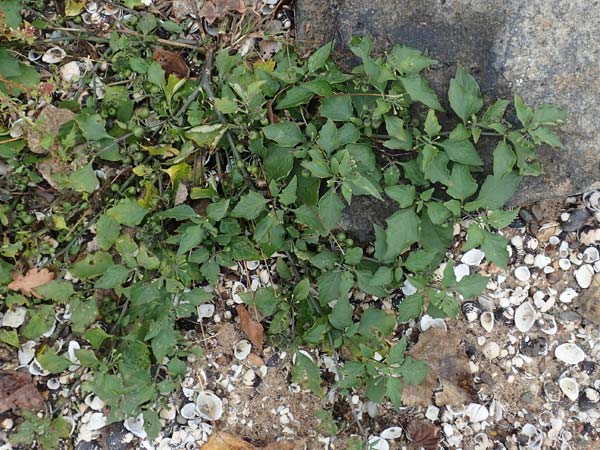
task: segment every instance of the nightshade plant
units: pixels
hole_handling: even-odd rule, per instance
[[[321,396],[325,388],[313,356],[297,348],[317,347],[336,356],[336,388],[341,394],[362,386],[367,399],[402,404],[402,385],[420,383],[428,366],[406,355],[407,339],[393,337],[396,325],[418,318],[424,311],[434,317],[454,317],[462,299],[479,295],[487,279],[475,273],[457,282],[449,262],[440,281],[432,277],[453,242],[453,224],[466,214],[477,218],[469,228],[465,249],[480,247],[490,262],[506,267],[508,256],[505,239],[493,230],[509,225],[517,212],[500,210],[516,190],[522,177],[542,172],[535,151],[541,144],[562,145],[550,128],[566,119],[564,110],[553,106],[529,107],[515,94],[517,126],[505,119],[510,101],[498,99],[486,108],[476,80],[459,65],[449,87],[447,112],[421,73],[437,62],[415,49],[397,46],[383,56],[373,56],[369,39],[353,38],[349,48],[362,62],[348,74],[331,61],[332,43],[326,44],[304,60],[287,47],[268,60],[254,60],[206,45],[197,50],[204,65],[199,79],[179,79],[151,59],[152,31],[161,25],[146,14],[137,23],[147,40],[113,31],[106,47],[112,64],[108,77],[129,82],[106,85],[102,100],[89,96],[83,104],[68,100],[57,105],[74,111],[74,119],[63,124],[57,136],[42,136],[43,152],[32,153],[25,139],[0,142],[0,156],[12,173],[11,187],[0,212],[3,238],[0,266],[4,310],[26,306],[26,322],[16,331],[1,330],[0,340],[17,348],[26,340],[36,340],[53,325],[55,308],[69,308],[69,334],[84,344],[75,354],[82,369],[95,373],[82,386],[100,396],[109,405],[111,422],[143,413],[149,437],[156,436],[160,427],[154,406],[179,385],[175,381],[186,373],[185,357],[192,351],[201,357],[202,350],[182,340],[181,321],[195,316],[197,305],[216,299],[207,286],[215,286],[230,267],[244,261],[261,260],[271,264],[273,285],[243,296],[249,308],[255,308],[273,344],[295,350],[293,378]],[[28,99],[49,100],[34,70],[7,48],[0,48],[0,86],[3,110],[13,118],[24,117],[24,128],[40,126],[25,116]],[[375,225],[373,248],[361,247],[336,229],[345,206],[360,195],[397,203],[397,210],[382,227]],[[38,297],[27,297],[7,289],[15,270],[36,265],[51,268],[57,278],[34,290]],[[385,298],[408,282],[416,289],[392,311],[357,307],[350,293],[357,289],[372,297]],[[65,372],[73,364],[52,337],[36,356],[44,369],[52,373]],[[63,201],[47,205],[32,216],[31,185],[53,190]],[[58,159],[65,169],[50,187],[39,171],[41,162]],[[491,172],[487,174],[477,146],[482,136],[495,142]],[[112,179],[98,177],[112,172]]]

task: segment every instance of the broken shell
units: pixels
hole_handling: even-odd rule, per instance
[[[98,430],[99,430],[105,426],[107,422],[107,417],[103,414],[100,412],[96,413],[91,414],[88,422],[87,423],[89,430],[93,431]]]
[[[223,407],[221,399],[213,393],[209,391],[204,391],[199,393],[196,403],[196,410],[199,416],[206,420],[215,421],[221,418],[223,411]]]
[[[524,448],[531,450],[535,450],[541,448],[543,441],[544,433],[540,432],[534,425],[530,424],[525,424],[522,429],[521,434],[526,438],[524,444]]]
[[[474,403],[470,403],[466,409],[466,415],[470,421],[474,423],[481,422],[485,420],[489,417],[489,413],[488,409],[484,406],[480,404]]]
[[[28,341],[21,345],[21,349],[18,352],[18,358],[20,366],[25,366],[31,362],[35,355],[35,351],[36,343],[35,341]]]
[[[27,310],[25,307],[20,307],[13,309],[9,309],[5,314],[2,319],[1,326],[3,327],[18,328],[24,323]]]
[[[543,314],[541,320],[539,321],[540,331],[548,335],[555,335],[558,330],[556,319],[552,316],[548,314]]]
[[[257,269],[259,266],[259,261],[247,261],[246,264],[247,269],[252,271]]]
[[[494,342],[489,342],[483,347],[482,352],[485,357],[490,360],[497,358],[500,354],[500,348],[498,344]]]
[[[29,371],[32,375],[37,376],[46,376],[50,374],[50,372],[45,370],[41,365],[37,359],[38,358],[33,358],[33,359],[29,365]]]
[[[567,288],[560,294],[559,299],[561,302],[566,303],[570,303],[574,298],[578,296],[578,294],[575,290],[571,288]]]
[[[143,414],[139,414],[136,418],[129,418],[123,422],[124,427],[134,435],[137,437],[144,439],[148,436],[144,428],[144,419]]]
[[[520,266],[515,269],[514,274],[515,276],[519,281],[526,282],[530,279],[531,275],[530,271],[528,270],[530,269],[525,266]]]
[[[81,348],[79,343],[77,341],[71,340],[69,343],[68,348],[68,352],[67,352],[69,360],[74,364],[80,364],[80,362],[76,356],[75,352]]]
[[[189,420],[194,418],[197,416],[196,409],[196,404],[194,403],[187,403],[181,408],[180,413],[182,417]]]
[[[552,262],[551,258],[543,254],[539,254],[535,256],[534,261],[534,266],[539,268],[543,268],[547,266]]]
[[[579,396],[579,386],[577,382],[572,378],[566,377],[559,380],[559,386],[563,393],[572,401],[576,401]]]
[[[63,60],[66,56],[66,52],[62,48],[58,47],[52,47],[46,51],[42,57],[42,61],[49,64],[56,64]]]
[[[375,436],[371,435],[368,439],[367,447],[372,450],[389,450],[389,445],[387,441],[383,438],[380,436]]]
[[[482,250],[478,249],[471,249],[464,254],[461,259],[462,263],[472,266],[478,266],[482,261],[485,256],[485,254]]]
[[[586,388],[583,392],[580,397],[578,402],[579,406],[582,411],[586,411],[596,407],[600,401],[600,393],[594,389],[590,388]]]
[[[79,65],[76,61],[72,61],[62,66],[59,70],[61,78],[66,82],[70,83],[71,82],[75,82],[79,80],[81,76],[81,71]]]
[[[584,193],[582,197],[584,205],[592,211],[596,212],[600,211],[600,190],[596,190]]]
[[[245,302],[244,301],[240,295],[241,294],[247,292],[247,288],[241,283],[239,282],[234,282],[232,287],[231,290],[231,297],[236,304],[242,304]]]
[[[478,319],[482,313],[482,309],[478,302],[470,301],[466,301],[461,304],[461,310],[469,322],[472,322]]]
[[[60,388],[60,381],[56,378],[51,378],[49,379],[48,379],[46,384],[49,390],[58,390],[56,389]]]
[[[488,332],[491,332],[494,326],[494,317],[493,313],[489,311],[486,311],[481,314],[480,319],[481,326]]]
[[[589,263],[593,263],[599,260],[600,258],[600,254],[599,250],[595,247],[589,247],[584,250],[583,254],[583,258],[584,262]]]
[[[458,264],[458,265],[454,267],[454,271],[457,283],[458,282],[460,282],[464,277],[469,275],[470,273],[470,269],[468,265],[466,264]]]
[[[93,410],[97,411],[101,411],[104,408],[105,404],[103,400],[99,397],[93,394],[89,394],[84,400],[84,403]]]
[[[198,319],[209,318],[213,316],[215,311],[215,305],[209,303],[205,303],[198,306]]]
[[[577,364],[581,362],[585,359],[585,353],[580,347],[575,344],[571,343],[566,343],[558,346],[555,350],[555,357],[559,360],[567,364]]]
[[[536,311],[532,305],[528,302],[525,302],[516,309],[514,316],[515,325],[518,330],[522,332],[526,332],[530,330],[533,325],[535,321],[536,315]]]
[[[592,282],[594,271],[592,266],[588,264],[584,264],[579,268],[575,272],[575,277],[577,282],[580,287],[585,289],[589,288]]]
[[[556,402],[560,401],[561,397],[561,392],[557,384],[551,381],[546,381],[543,385],[543,389],[547,399],[551,402]]]
[[[251,351],[252,346],[251,345],[249,341],[245,340],[240,340],[234,347],[234,355],[236,359],[240,360],[244,360],[247,358]]]
[[[444,319],[440,318],[433,318],[428,315],[424,315],[420,321],[420,327],[423,332],[431,328],[438,328],[447,331],[447,327]]]
[[[386,429],[381,432],[380,437],[387,440],[387,439],[392,440],[401,437],[403,430],[401,427],[395,426],[393,426]]]

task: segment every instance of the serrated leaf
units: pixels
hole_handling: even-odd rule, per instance
[[[69,359],[58,355],[53,349],[49,349],[42,354],[37,356],[37,359],[43,368],[51,373],[60,373],[64,371],[69,368],[72,364]]]
[[[489,107],[483,115],[481,120],[481,124],[485,126],[489,126],[491,124],[501,122],[508,106],[511,103],[507,100],[503,99],[499,99],[493,104],[489,106]]]
[[[190,206],[185,204],[181,204],[168,209],[157,213],[154,215],[161,218],[165,218],[174,219],[180,221],[195,218],[198,216],[194,209]]]
[[[451,160],[462,164],[474,166],[482,166],[483,162],[472,143],[467,140],[461,140],[457,141],[451,140],[446,140],[439,144],[446,152]]]
[[[502,176],[511,172],[517,160],[514,152],[511,147],[509,143],[504,140],[501,140],[493,151],[493,172],[495,176]]]
[[[413,209],[403,209],[394,214],[386,220],[387,226],[385,232],[385,238],[386,250],[384,255],[375,255],[384,261],[390,261],[397,257],[411,245],[419,241],[420,233],[420,219],[416,214]]]
[[[344,260],[346,264],[353,265],[357,265],[361,262],[363,254],[363,249],[359,247],[353,247],[351,248],[346,250],[346,254],[344,256]]]
[[[540,144],[545,143],[553,147],[560,148],[565,148],[560,140],[560,139],[554,132],[549,129],[545,127],[540,126],[540,127],[530,130],[529,129],[529,133],[533,138],[536,144]]]
[[[331,312],[328,316],[329,321],[333,327],[339,330],[343,330],[353,324],[352,319],[353,310],[350,304],[348,299],[344,297],[337,300]]]
[[[503,176],[489,175],[487,176],[480,190],[476,200],[465,205],[466,211],[473,211],[480,208],[497,209],[502,208],[510,199],[516,191],[521,180],[521,178],[516,171],[513,171]]]
[[[321,219],[321,223],[325,226],[326,230],[329,231],[336,227],[341,217],[344,206],[343,202],[340,199],[334,188],[332,188],[319,200],[318,209],[319,215]]]
[[[353,115],[353,109],[351,100],[349,96],[339,95],[341,96],[334,96],[321,99],[321,104],[319,109],[320,115],[334,121],[348,121]]]
[[[294,86],[287,90],[282,99],[278,102],[275,109],[280,110],[284,110],[296,107],[307,103],[313,98],[315,94],[310,90],[302,86]]]
[[[56,301],[56,302],[65,303],[75,294],[72,283],[67,281],[61,280],[53,280],[43,285],[35,288],[36,293],[42,296],[43,298]]]
[[[405,360],[401,367],[399,368],[399,372],[402,376],[405,383],[409,385],[415,385],[420,384],[428,373],[429,367],[425,362],[415,359],[409,356]]]
[[[106,132],[105,125],[105,120],[98,114],[89,114],[83,113],[77,116],[75,120],[84,138],[91,141],[98,141],[102,139],[114,139]]]
[[[535,108],[531,121],[533,126],[542,125],[556,125],[564,122],[567,118],[567,109],[552,105],[542,105]]]
[[[372,277],[369,283],[374,286],[383,286],[387,285],[393,281],[393,272],[389,267],[385,266],[381,266],[374,272]]]
[[[515,219],[518,216],[519,210],[518,208],[514,210],[498,210],[490,212],[488,216],[488,220],[489,224],[498,229],[504,228],[510,225]]]
[[[214,221],[218,221],[225,217],[229,207],[230,199],[226,199],[218,202],[211,203],[207,207],[207,217]]]
[[[388,397],[395,408],[398,408],[402,406],[403,383],[400,378],[389,377],[388,379],[387,377],[386,396]]]
[[[314,52],[308,59],[307,66],[309,72],[314,72],[322,68],[326,63],[328,59],[333,48],[333,41],[329,41]]]
[[[284,189],[280,192],[279,197],[279,202],[286,206],[293,204],[296,201],[297,197],[296,193],[297,189],[297,178],[295,175],[292,179]]]
[[[359,326],[359,331],[364,335],[370,336],[374,332],[379,332],[383,336],[388,336],[393,330],[395,328],[396,322],[395,316],[380,309],[372,308],[367,308],[362,314]]]
[[[307,387],[314,393],[317,395],[322,395],[320,371],[317,365],[307,356],[299,351],[295,353],[295,360],[292,371],[292,377],[293,381]]]
[[[427,114],[425,122],[424,129],[427,135],[431,137],[436,137],[440,133],[441,129],[441,125],[440,125],[436,115],[435,110],[430,109]]]
[[[242,196],[231,213],[231,216],[239,218],[243,218],[247,220],[251,220],[255,219],[263,212],[268,201],[260,194],[254,191],[250,191],[247,195]]]
[[[471,175],[468,167],[461,164],[455,163],[452,168],[450,179],[447,191],[448,194],[457,199],[463,200],[469,197],[475,193],[478,187],[477,183]]]
[[[97,289],[111,289],[116,287],[124,283],[130,273],[130,269],[122,265],[115,265],[108,267],[101,277],[97,280],[94,287]]]
[[[481,250],[485,253],[486,259],[494,263],[500,267],[505,268],[507,265],[509,256],[507,248],[507,240],[499,234],[484,231],[484,237],[483,242],[481,245]]]
[[[403,85],[413,102],[420,102],[432,109],[443,112],[444,110],[440,103],[436,94],[429,86],[429,85],[425,79],[419,76],[411,76],[409,77],[401,77],[400,79]]]
[[[68,176],[69,187],[78,192],[93,193],[99,186],[95,171],[93,170],[91,162],[85,166],[75,171]]]
[[[297,124],[293,122],[279,122],[279,123],[268,125],[263,128],[263,132],[266,138],[274,141],[283,147],[292,147],[298,144],[302,141],[302,134]]]
[[[423,296],[420,294],[414,294],[407,297],[397,306],[398,320],[401,323],[405,323],[413,319],[420,317],[423,308],[424,302]]]
[[[413,144],[412,135],[405,129],[403,120],[394,116],[385,115],[384,118],[387,132],[392,139],[385,141],[383,145],[387,148],[394,149],[399,149],[410,150]]]
[[[319,292],[319,298],[322,304],[326,304],[333,301],[336,301],[342,298],[347,298],[348,294],[354,283],[354,278],[351,273],[338,270],[335,270],[326,272],[319,276],[317,280],[317,285]]]
[[[434,262],[439,252],[435,250],[423,250],[412,251],[404,263],[404,267],[414,273],[419,273],[423,271]]]
[[[335,123],[331,120],[327,120],[327,121],[320,130],[319,137],[317,141],[318,145],[328,154],[330,154],[339,147],[340,144],[338,131]]]
[[[107,210],[107,214],[119,223],[126,226],[131,227],[139,225],[147,214],[148,210],[139,205],[139,203],[133,198],[126,198],[121,200],[113,207]]]
[[[518,118],[524,128],[528,127],[531,122],[534,113],[532,108],[525,104],[521,97],[517,94],[514,95],[514,103]]]
[[[119,223],[111,217],[103,213],[96,224],[96,239],[101,249],[106,250],[110,249],[114,244],[119,236],[121,231],[121,227]]]
[[[465,70],[462,66],[458,65],[457,68],[455,78],[451,79],[448,94],[450,104],[454,112],[465,122],[474,114],[478,112],[483,105],[483,101],[478,84],[474,78],[469,74]]]
[[[461,294],[465,299],[479,296],[484,290],[488,282],[488,278],[478,274],[474,274],[463,277],[454,288],[457,292]]]
[[[394,69],[405,75],[412,75],[417,74],[423,70],[438,62],[437,61],[422,55],[422,51],[412,48],[396,45],[388,55],[388,60]]]

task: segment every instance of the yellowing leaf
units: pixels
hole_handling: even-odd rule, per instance
[[[185,179],[189,176],[190,172],[190,165],[184,162],[183,163],[177,164],[172,166],[167,169],[163,169],[162,171],[168,174],[172,184],[176,184],[179,181]]]
[[[67,0],[65,4],[65,16],[70,17],[78,16],[81,12],[85,4],[85,1]]]
[[[140,177],[146,176],[152,173],[152,169],[149,167],[144,165],[135,166],[132,170],[134,174]]]
[[[179,150],[170,145],[166,145],[162,146],[142,146],[143,149],[147,151],[150,155],[155,156],[159,156],[165,158],[173,157],[179,154]]]

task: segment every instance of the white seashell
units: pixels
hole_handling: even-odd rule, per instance
[[[552,262],[551,258],[543,254],[539,254],[535,256],[534,261],[534,266],[539,268],[543,268],[547,266]]]
[[[375,436],[373,435],[368,437],[367,447],[371,450],[389,450],[389,445],[387,441],[383,438],[380,436]]]
[[[524,244],[522,236],[518,235],[516,235],[512,237],[510,242],[517,250],[522,249]]]
[[[100,411],[104,408],[105,404],[105,402],[99,397],[93,394],[89,394],[84,400],[84,403],[91,409],[95,411]]]
[[[595,247],[589,247],[584,250],[583,254],[583,258],[584,262],[588,263],[592,263],[598,261],[600,258],[600,254],[599,250]]]
[[[458,282],[460,282],[464,277],[469,275],[470,273],[470,269],[468,265],[466,264],[460,264],[454,267],[454,271],[457,283]]]
[[[77,358],[75,352],[75,351],[81,349],[80,344],[76,341],[72,340],[69,342],[68,349],[68,357],[70,361],[74,364],[80,364],[80,362]]]
[[[144,439],[148,436],[144,428],[144,419],[143,414],[139,414],[136,418],[129,418],[123,422],[124,427],[135,436]]]
[[[408,279],[406,279],[401,289],[402,293],[406,296],[409,296],[414,294],[418,291],[416,287],[410,283]]]
[[[423,332],[431,328],[438,328],[446,331],[447,327],[444,319],[440,318],[435,318],[435,319],[428,315],[424,315],[420,321],[420,327]]]
[[[559,360],[567,364],[573,365],[582,362],[585,358],[585,353],[580,347],[575,344],[571,343],[566,343],[558,346],[555,350],[555,357]]]
[[[51,378],[47,380],[46,384],[49,390],[56,390],[60,388],[60,381],[56,378]]]
[[[181,408],[180,413],[183,418],[188,419],[193,419],[197,416],[196,409],[196,404],[194,403],[187,403]]]
[[[559,299],[561,302],[566,303],[570,303],[574,298],[578,296],[578,294],[575,290],[571,288],[567,288],[560,294]]]
[[[79,81],[81,77],[81,71],[79,65],[76,61],[72,61],[62,66],[59,70],[60,75],[63,80],[68,83],[73,82]]]
[[[474,423],[481,422],[485,420],[489,417],[489,413],[488,409],[484,406],[480,404],[474,403],[470,403],[466,409],[466,415],[470,421]]]
[[[493,313],[489,311],[486,311],[481,314],[480,318],[480,322],[482,326],[487,332],[491,332],[494,326],[494,317]]]
[[[39,60],[42,56],[42,54],[37,52],[33,50],[30,50],[28,53],[28,59],[33,62]]]
[[[589,209],[593,211],[600,211],[600,190],[596,190],[584,193],[582,197],[584,205]]]
[[[576,401],[579,395],[579,386],[576,380],[572,378],[565,377],[559,380],[559,386],[563,393],[572,401]]]
[[[461,259],[462,263],[472,266],[476,266],[480,264],[484,258],[485,254],[482,250],[478,249],[471,249],[464,254]]]
[[[565,271],[569,270],[570,269],[572,265],[570,260],[566,258],[561,258],[558,263],[560,268]]]
[[[99,412],[91,414],[88,423],[87,421],[88,429],[92,431],[103,429],[102,428],[106,425],[107,421],[107,417],[103,414]]]
[[[259,266],[260,262],[258,261],[247,261],[246,263],[246,267],[250,270],[252,271],[257,269]]]
[[[256,377],[256,373],[251,369],[247,370],[242,377],[242,379],[243,383],[247,386],[251,386],[254,384]]]
[[[209,303],[205,303],[198,306],[198,319],[201,320],[204,318],[209,318],[213,316],[215,311],[215,305]]]
[[[514,274],[515,276],[519,281],[526,282],[530,279],[531,275],[531,274],[528,267],[524,266],[520,266],[515,269]]]
[[[532,265],[534,264],[535,258],[533,254],[526,254],[523,260],[523,262],[527,265]]]
[[[263,283],[265,285],[269,285],[271,280],[269,271],[263,269],[258,272],[259,278],[262,284]]]
[[[401,437],[403,430],[401,427],[397,426],[393,426],[384,430],[380,433],[380,437],[387,440],[392,440]]]
[[[50,374],[50,372],[45,370],[41,365],[35,356],[29,365],[29,371],[32,375],[37,376],[46,376]]]
[[[223,407],[221,399],[213,393],[209,391],[204,391],[199,393],[196,403],[196,410],[199,416],[206,420],[215,421],[221,418],[223,411]]]
[[[2,319],[1,325],[2,327],[17,328],[21,326],[24,323],[27,311],[27,308],[23,307],[19,307],[14,309],[10,309],[7,311]]]
[[[494,342],[489,342],[482,348],[482,352],[485,357],[490,360],[497,358],[500,354],[500,348],[498,344]]]
[[[593,277],[594,273],[594,270],[592,266],[588,264],[584,264],[579,268],[575,272],[575,277],[577,282],[580,287],[585,289],[589,288],[592,282]]]
[[[35,348],[37,344],[35,341],[28,341],[21,345],[21,349],[18,352],[18,358],[20,366],[24,366],[30,363],[33,359],[35,355]]]
[[[528,332],[534,324],[537,312],[529,302],[525,302],[516,309],[514,316],[515,325],[518,330],[522,332]]]
[[[235,303],[239,304],[243,304],[245,302],[244,301],[240,295],[241,294],[247,292],[247,288],[242,283],[238,282],[234,282],[232,287],[231,290],[231,297]]]
[[[52,47],[46,51],[42,57],[42,61],[49,64],[56,64],[63,60],[66,56],[66,51],[59,47]]]
[[[558,330],[556,319],[552,316],[548,314],[543,314],[541,323],[540,324],[540,331],[548,335],[555,335]]]
[[[491,418],[495,421],[498,422],[502,419],[503,415],[504,415],[505,409],[501,403],[498,400],[494,399],[491,404],[489,409]]]
[[[246,359],[250,353],[252,347],[249,341],[245,340],[241,340],[235,345],[233,349],[235,358],[241,361]]]
[[[437,420],[438,420],[440,409],[437,407],[433,405],[429,405],[425,413],[425,417],[429,420],[433,422]]]

